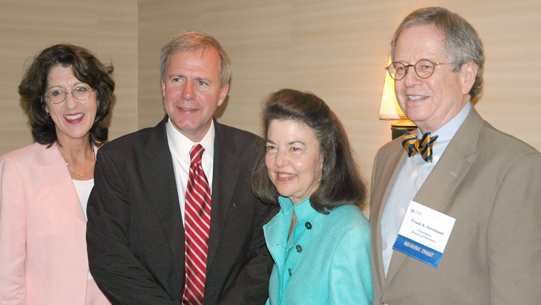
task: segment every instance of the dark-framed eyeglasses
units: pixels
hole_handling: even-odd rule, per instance
[[[68,94],[72,94],[73,98],[79,101],[84,101],[90,98],[91,94],[94,90],[87,85],[78,85],[74,90],[70,92],[66,92],[60,89],[53,90],[47,93],[45,96],[48,101],[53,104],[59,104],[65,101]]]
[[[409,67],[414,67],[415,72],[420,78],[425,79],[430,77],[434,73],[436,66],[440,65],[449,64],[455,64],[453,63],[443,63],[433,62],[429,60],[425,59],[421,59],[415,64],[406,65],[406,64],[399,62],[392,62],[389,66],[385,68],[388,72],[391,78],[395,80],[399,80],[403,79],[406,75]]]

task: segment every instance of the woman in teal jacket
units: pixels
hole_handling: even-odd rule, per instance
[[[365,186],[358,174],[344,129],[336,116],[322,100],[312,94],[289,89],[285,89],[269,95],[264,105],[263,115],[266,144],[258,159],[252,181],[252,188],[257,196],[267,203],[280,205],[281,210],[264,228],[267,246],[275,262],[269,282],[269,299],[266,303],[271,305],[316,304],[370,304],[372,297],[370,265],[370,238],[368,221],[357,206],[363,202],[366,192]]]

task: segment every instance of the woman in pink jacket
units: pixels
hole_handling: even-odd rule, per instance
[[[94,282],[89,272],[86,248],[86,204],[93,185],[93,175],[97,149],[107,138],[108,131],[103,121],[109,112],[114,86],[112,75],[113,68],[104,66],[89,52],[83,48],[71,45],[55,45],[44,50],[36,57],[26,73],[19,87],[19,93],[28,115],[36,143],[0,156],[0,304],[109,304]]]

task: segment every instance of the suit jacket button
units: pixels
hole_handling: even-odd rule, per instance
[[[312,227],[312,226],[310,222],[306,222],[305,225],[305,226],[309,231]]]
[[[302,252],[302,247],[299,245],[296,246],[296,250],[298,253]]]
[[[290,267],[288,270],[289,275],[292,276],[292,271]]]

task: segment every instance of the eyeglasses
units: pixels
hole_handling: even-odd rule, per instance
[[[79,101],[84,101],[90,98],[91,94],[94,90],[88,86],[82,85],[77,87],[69,93],[59,89],[51,91],[45,95],[46,98],[50,103],[57,104],[64,102],[68,94],[72,94],[73,98]]]
[[[446,64],[455,64],[453,63],[436,63],[426,59],[420,59],[416,64],[412,65],[407,65],[400,62],[392,62],[389,66],[385,68],[388,72],[391,77],[395,80],[399,80],[403,79],[406,75],[409,67],[414,67],[415,72],[420,78],[425,79],[430,77],[434,72],[436,66]]]

